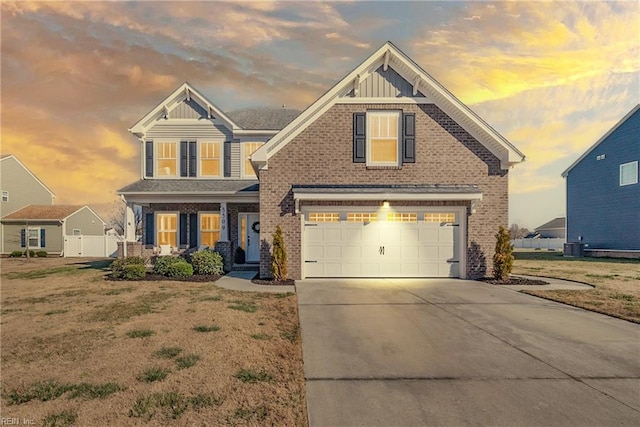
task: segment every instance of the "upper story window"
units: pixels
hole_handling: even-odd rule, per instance
[[[255,178],[256,176],[255,172],[251,164],[250,156],[264,144],[263,142],[243,142],[242,145],[243,160],[242,165],[242,178]]]
[[[399,112],[369,112],[367,115],[368,130],[367,147],[367,165],[376,166],[394,166],[398,165],[399,147]]]
[[[638,160],[633,162],[625,163],[620,165],[620,186],[624,186],[638,183]]]
[[[222,165],[221,154],[221,142],[216,142],[202,141],[200,144],[200,166],[201,176],[212,177],[217,177],[221,176]]]
[[[177,176],[177,142],[156,142],[157,164],[156,170],[159,177],[173,177]]]
[[[9,191],[3,190],[2,189],[1,196],[1,201],[4,202],[9,202]]]
[[[371,111],[367,112],[354,113],[353,134],[353,163],[365,163],[367,167],[386,166],[399,166],[405,163],[416,163],[416,130],[415,113],[405,113],[398,111]]]

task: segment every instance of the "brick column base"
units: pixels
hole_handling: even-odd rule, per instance
[[[226,272],[231,271],[233,264],[233,242],[229,241],[224,242],[218,241],[215,246],[214,250],[222,255],[224,264],[224,268]]]

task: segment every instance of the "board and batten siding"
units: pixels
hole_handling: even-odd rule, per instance
[[[381,66],[364,80],[360,82],[357,95],[352,91],[347,95],[353,97],[381,97],[413,97],[413,85],[406,80],[390,67],[385,72]],[[418,92],[417,96],[424,96],[422,93]]]
[[[66,222],[66,235],[73,235],[73,229],[80,229],[82,235],[89,236],[100,236],[104,235],[104,225],[101,219],[99,218],[92,212],[88,208],[84,207],[67,218]]]
[[[44,205],[53,205],[53,199],[52,194],[28,171],[13,157],[7,157],[0,162],[0,185],[2,190],[9,192],[9,202],[0,202],[0,212],[1,216],[5,216],[20,209],[31,204]]]
[[[570,170],[566,178],[567,192],[567,242],[576,242],[581,241],[593,249],[617,249],[640,250],[640,183],[620,186],[620,165],[626,163],[640,160],[640,111],[639,109]],[[603,154],[604,158],[598,159]]]
[[[207,112],[198,104],[194,100],[190,100],[179,103],[175,108],[170,111],[168,115],[169,119],[207,119]]]

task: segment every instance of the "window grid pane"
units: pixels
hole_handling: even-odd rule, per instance
[[[339,213],[310,213],[309,216],[309,221],[312,222],[339,222],[340,220]]]
[[[417,214],[415,213],[390,213],[388,214],[387,215],[387,221],[390,222],[417,222]]]
[[[394,164],[398,162],[398,113],[393,113],[383,114],[378,113],[370,115],[370,136],[369,140],[370,146],[370,161],[373,163],[390,163]]]
[[[424,221],[428,223],[451,223],[455,222],[455,213],[424,213]]]
[[[177,164],[176,149],[177,143],[173,142],[160,142],[157,144],[158,148],[157,167],[159,176],[175,176],[177,169]]]
[[[200,214],[200,244],[207,245],[213,248],[219,239],[220,233],[220,214]]]
[[[177,240],[177,214],[157,214],[158,236],[158,245],[167,245],[176,246]]]
[[[204,176],[220,176],[220,166],[221,162],[220,155],[220,143],[216,142],[202,142],[200,147],[201,151],[201,174]]]
[[[373,222],[377,221],[377,213],[348,213],[347,216],[347,221],[350,222]]]

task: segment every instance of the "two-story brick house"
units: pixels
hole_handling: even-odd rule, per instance
[[[283,228],[291,278],[310,277],[478,277],[489,273],[496,232],[500,225],[507,225],[508,197],[508,168],[524,160],[523,154],[463,104],[389,41],[374,53],[280,131],[248,130],[237,124],[186,84],[175,92],[131,129],[143,142],[142,180],[119,191],[129,203],[142,204],[145,215],[146,245],[168,244],[185,247],[203,243],[231,252],[235,244],[247,248],[247,260],[260,262],[260,276],[270,276],[270,243],[277,224]],[[216,141],[219,148],[213,148],[215,176],[202,176],[209,141]],[[196,100],[198,118],[182,119],[183,127],[171,121]],[[206,127],[210,133],[195,135],[194,131]],[[248,172],[250,166],[259,173],[258,180]],[[216,234],[205,238],[210,223]],[[190,164],[196,164],[196,173],[190,176]]]

